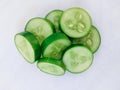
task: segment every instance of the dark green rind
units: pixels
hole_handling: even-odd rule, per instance
[[[41,53],[41,49],[40,45],[38,41],[32,33],[28,32],[22,32],[17,34],[16,34],[14,38],[15,46],[16,44],[15,39],[17,35],[20,35],[24,37],[25,39],[26,37],[26,39],[31,45],[34,51],[34,62],[30,62],[27,60],[26,60],[25,56],[24,58],[26,61],[32,64],[33,63],[37,60],[40,59]],[[17,47],[16,45],[16,47],[21,55],[24,56],[22,54]]]
[[[68,47],[68,48],[67,47],[63,54],[62,60],[63,60],[64,56],[67,51],[68,50],[78,46],[84,47],[87,48],[92,53],[88,47],[82,44],[72,44],[71,46]],[[67,69],[66,67],[66,70],[69,71],[70,73],[73,73],[73,74],[79,74],[88,70],[92,64],[93,63],[94,55],[92,54],[92,56],[93,57],[90,65],[89,65],[89,67],[84,70],[80,72],[73,72]],[[64,64],[64,65],[66,65]],[[64,63],[64,62],[63,62]]]
[[[64,75],[66,70],[65,66],[63,62],[52,58],[43,58],[39,59],[37,63],[37,67],[39,68],[38,64],[43,62],[44,63],[48,63],[59,66],[60,67],[64,70],[64,73],[60,75],[51,74],[46,72],[45,73],[52,75],[59,76]],[[43,72],[45,71],[39,70]]]

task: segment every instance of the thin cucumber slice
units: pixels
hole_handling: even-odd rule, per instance
[[[38,41],[33,34],[32,34],[28,32],[23,32],[16,34],[14,39],[15,41],[16,46],[19,51],[22,55],[29,63],[33,63],[40,58],[41,52],[40,45]]]
[[[90,50],[94,53],[97,51],[100,45],[101,41],[101,37],[99,33],[99,32],[96,27],[92,26],[90,30],[91,30],[89,34],[86,36],[82,38],[76,39],[72,39],[72,43],[75,44],[83,44],[90,48]]]
[[[32,18],[31,21],[30,19],[26,25],[25,30],[32,33],[33,34],[34,34],[39,41],[40,45],[43,41],[43,40],[49,36],[54,33],[55,29],[54,31],[54,27],[53,24],[49,21],[45,19],[37,17],[36,18]]]
[[[89,33],[91,25],[92,25],[92,21],[90,16],[84,9],[80,8],[71,8],[69,9],[68,9],[65,11],[63,13],[60,20],[60,26],[63,32],[69,36],[69,37],[74,38],[79,38],[83,37]]]
[[[65,65],[67,70],[73,73],[80,73],[88,69],[91,65],[93,61],[93,54],[92,53],[87,47],[79,45],[72,45],[72,46],[68,48],[65,52],[63,56],[63,62]]]
[[[42,72],[43,72],[53,75],[59,76],[64,74],[65,72],[65,67],[62,61],[59,61],[54,59],[48,58],[42,58],[38,61],[37,66]]]
[[[68,37],[64,34],[60,32],[59,33],[55,33],[50,36],[44,40],[41,46],[42,48],[42,53],[43,57],[47,57],[57,59],[61,59],[63,51],[69,46],[71,45],[71,42]]]
[[[56,30],[56,32],[60,32],[61,30],[60,31],[59,21],[61,16],[63,12],[64,11],[60,10],[56,9],[58,10],[53,10],[46,15],[46,18],[51,21],[54,25]]]

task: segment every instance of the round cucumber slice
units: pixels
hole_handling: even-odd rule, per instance
[[[73,45],[69,47],[65,52],[63,56],[63,62],[65,65],[67,70],[73,73],[80,73],[88,69],[92,63],[93,61],[93,55],[91,51],[87,48],[85,46],[77,45]]]
[[[16,46],[19,51],[22,55],[29,63],[33,63],[40,58],[41,52],[40,46],[38,41],[33,34],[32,34],[28,32],[23,32],[16,34],[14,39],[15,41]]]
[[[91,25],[92,25],[92,21],[90,16],[84,9],[80,8],[71,8],[69,9],[68,9],[65,11],[63,13],[60,20],[60,26],[63,32],[69,36],[69,37],[74,38],[79,38],[83,37],[89,33]]]
[[[46,38],[55,32],[54,27],[54,26],[51,22],[46,19],[41,18],[37,17],[34,18],[31,19],[31,21],[30,19],[26,25],[25,30],[29,32],[30,32],[35,35],[39,42],[41,44],[45,38]]]
[[[60,28],[59,23],[60,18],[63,12],[64,11],[60,10],[56,9],[58,10],[53,10],[46,15],[46,18],[51,21],[54,25],[56,30],[56,32],[60,32]]]
[[[54,59],[48,58],[42,58],[38,61],[37,66],[42,72],[43,72],[53,75],[59,76],[64,74],[65,72],[65,67],[62,61],[59,61]]]
[[[72,39],[72,43],[75,44],[83,44],[87,46],[87,48],[88,46],[90,50],[94,53],[97,51],[100,45],[101,41],[101,37],[99,33],[99,32],[95,26],[92,26],[90,29],[90,31],[88,35],[82,38],[76,39]]]
[[[42,53],[43,57],[47,57],[57,59],[61,59],[63,51],[69,46],[71,45],[71,42],[68,37],[64,34],[60,32],[59,33],[55,33],[50,36],[44,40],[41,46],[42,48]]]

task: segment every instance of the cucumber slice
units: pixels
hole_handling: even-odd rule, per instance
[[[63,13],[60,20],[60,26],[63,32],[69,36],[70,37],[75,38],[79,38],[83,37],[89,33],[91,25],[92,25],[92,21],[90,16],[84,9],[80,8],[71,8],[69,9],[68,9],[65,11]]]
[[[54,25],[56,30],[56,32],[60,32],[59,21],[61,16],[63,12],[62,10],[53,10],[47,14],[46,17],[47,19],[51,21]]]
[[[61,59],[63,51],[69,46],[71,45],[71,42],[68,37],[64,34],[60,32],[59,33],[55,33],[50,36],[44,40],[41,46],[42,48],[42,53],[43,57],[47,57],[57,59]]]
[[[72,46],[68,48],[65,52],[63,56],[63,62],[65,65],[67,70],[73,73],[80,73],[88,69],[89,68],[93,61],[93,55],[91,51],[87,48],[85,46],[77,45],[72,45]]]
[[[55,29],[54,31],[54,27],[53,24],[49,21],[45,19],[37,17],[36,18],[32,18],[31,21],[30,19],[26,25],[25,30],[32,33],[33,34],[34,34],[39,41],[40,45],[43,41],[43,40],[49,36],[54,33]]]
[[[38,61],[37,66],[42,72],[43,72],[53,75],[60,76],[58,75],[63,75],[65,72],[65,67],[62,61],[54,60],[56,59],[46,58],[42,58]]]
[[[72,39],[72,43],[75,44],[83,44],[90,48],[90,49],[94,54],[98,49],[99,47],[101,42],[101,38],[99,32],[96,27],[92,26],[90,30],[91,30],[89,34],[86,36],[82,38],[76,39]]]
[[[15,41],[16,46],[19,51],[22,55],[29,63],[33,63],[38,59],[40,58],[41,52],[40,46],[38,41],[33,34],[32,34],[28,32],[22,32],[17,34],[16,34],[14,39]]]

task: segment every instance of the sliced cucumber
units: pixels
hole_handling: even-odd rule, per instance
[[[70,37],[75,38],[79,38],[83,37],[89,33],[91,25],[92,25],[92,21],[90,16],[84,9],[80,8],[71,8],[69,9],[68,9],[65,11],[63,13],[60,20],[60,26],[63,32],[69,36]]]
[[[42,47],[42,51],[43,57],[47,57],[57,59],[61,59],[62,54],[65,49],[72,44],[71,43],[71,42],[68,37],[64,34],[59,32],[60,33],[55,33],[50,36],[44,40],[41,46]]]
[[[89,34],[86,36],[82,38],[76,39],[72,39],[72,43],[75,44],[83,44],[89,47],[92,52],[95,53],[98,49],[100,45],[101,41],[101,38],[99,32],[96,27],[92,26],[90,30],[91,30]]]
[[[63,75],[65,72],[65,67],[62,61],[54,60],[56,59],[46,58],[42,58],[38,61],[37,66],[41,71],[42,71],[49,74],[56,75],[56,76]]]
[[[36,18],[32,18],[31,21],[30,19],[26,25],[25,30],[32,33],[33,34],[34,34],[39,41],[40,45],[43,41],[43,40],[49,36],[54,33],[55,29],[54,31],[54,27],[53,24],[49,21],[45,19],[37,17]]]
[[[46,17],[47,19],[51,21],[54,25],[56,29],[56,32],[60,32],[59,21],[61,16],[63,12],[62,10],[53,10],[47,14]]]
[[[68,48],[65,52],[63,56],[63,62],[65,65],[67,70],[73,73],[80,73],[88,69],[89,68],[93,61],[93,55],[91,51],[87,48],[85,46],[77,45],[72,45],[72,46]]]
[[[33,34],[32,34],[28,32],[23,32],[16,34],[14,40],[15,38],[15,43],[17,48],[22,55],[29,63],[33,63],[40,58],[41,52],[40,46],[38,41]]]

